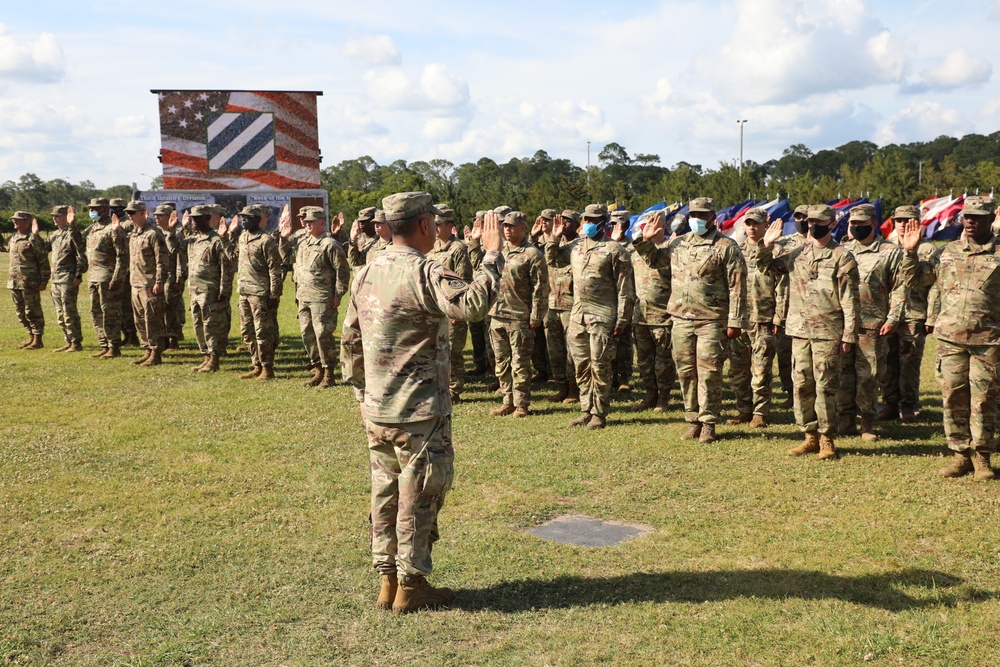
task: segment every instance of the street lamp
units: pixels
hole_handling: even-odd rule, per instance
[[[587,140],[587,184],[589,189],[590,181],[590,153],[591,141]]]
[[[739,167],[738,171],[740,178],[742,175],[742,171],[744,159],[743,158],[743,141],[744,131],[743,126],[749,120],[745,119],[739,119],[736,121],[740,127],[740,148]]]

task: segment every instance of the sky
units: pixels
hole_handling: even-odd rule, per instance
[[[1000,131],[1000,91],[994,70],[1000,57],[994,38],[1000,31],[1000,0],[637,0],[626,2],[508,0],[504,2],[366,0],[362,2],[275,0],[37,0],[0,11],[0,183],[31,171],[43,179],[91,180],[100,187],[135,182],[142,189],[160,172],[158,106],[151,89],[323,90],[318,104],[323,167],[368,154],[380,163],[444,158],[458,164],[489,157],[501,163],[542,150],[583,167],[610,141],[635,153],[658,154],[664,167],[684,161],[710,167],[739,158],[739,119],[744,119],[744,159],[764,162],[799,142],[816,151],[863,139],[882,145]]]

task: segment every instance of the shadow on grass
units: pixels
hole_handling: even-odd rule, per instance
[[[527,580],[504,582],[487,588],[462,590],[452,606],[469,611],[490,610],[511,613],[540,609],[582,607],[597,604],[624,604],[636,602],[713,602],[741,598],[761,598],[779,600],[794,598],[809,600],[834,599],[861,605],[895,611],[938,605],[954,606],[960,602],[983,602],[992,598],[995,593],[965,587],[962,579],[937,571],[911,569],[853,577],[833,575],[817,571],[768,569],[735,571],[640,573],[614,577],[594,578],[566,576],[550,580]],[[900,587],[918,587],[923,589],[917,597],[902,591]]]

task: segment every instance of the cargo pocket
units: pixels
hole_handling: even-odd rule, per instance
[[[431,497],[438,497],[443,496],[451,489],[454,473],[453,457],[450,453],[427,450],[428,457],[424,472],[423,488],[420,495]]]

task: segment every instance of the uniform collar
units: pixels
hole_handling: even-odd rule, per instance
[[[721,233],[716,225],[713,230],[703,236],[697,234],[692,231],[684,235],[684,237],[689,245],[712,245]]]
[[[990,238],[985,244],[981,245],[976,244],[972,239],[966,237],[963,249],[964,251],[970,254],[994,253],[996,249],[997,237],[992,234]]]

